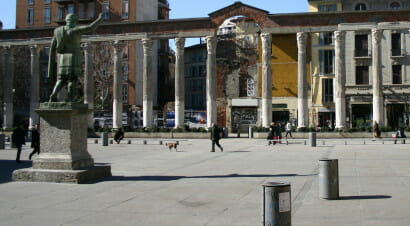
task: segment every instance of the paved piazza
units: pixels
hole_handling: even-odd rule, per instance
[[[303,144],[303,140],[294,140],[288,145],[267,146],[266,140],[240,138],[221,139],[224,152],[210,153],[210,140],[179,140],[178,152],[171,151],[164,145],[159,145],[159,140],[148,139],[148,145],[143,145],[143,139],[132,139],[132,144],[113,144],[105,148],[88,139],[88,148],[97,163],[111,164],[113,176],[103,181],[89,184],[70,184],[11,182],[11,172],[18,167],[30,167],[32,163],[27,160],[31,149],[27,144],[22,153],[23,164],[14,163],[16,149],[0,150],[0,225],[191,225],[212,226],[261,225],[261,213],[262,183],[269,182],[291,182],[292,218],[292,225],[410,225],[410,144],[395,144],[388,142],[366,140],[366,145],[361,139],[353,140],[335,140],[317,141],[318,147],[311,147]],[[339,162],[339,179],[341,199],[331,201],[318,199],[318,162],[319,158],[337,158]]]

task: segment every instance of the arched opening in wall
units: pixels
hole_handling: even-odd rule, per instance
[[[217,47],[216,51],[217,69],[217,92],[217,116],[218,124],[230,127],[232,132],[239,132],[246,133],[249,126],[257,125],[257,118],[258,106],[256,98],[260,96],[258,88],[259,80],[259,66],[258,62],[259,56],[259,41],[260,27],[254,20],[244,16],[236,16],[225,20],[219,27],[217,33]],[[227,108],[229,100],[230,103],[231,108]]]
[[[355,10],[358,11],[362,11],[367,10],[367,7],[365,3],[359,3],[355,6]]]
[[[393,9],[400,9],[401,7],[400,3],[396,1],[395,2],[391,2],[390,4],[390,8]]]

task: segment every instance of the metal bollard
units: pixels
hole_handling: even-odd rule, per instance
[[[338,160],[336,159],[320,159],[319,162],[319,197],[323,199],[338,199],[339,197],[339,191],[338,170]]]
[[[291,190],[290,183],[271,182],[267,182],[262,185],[263,200],[262,201],[262,221],[264,226],[283,225],[291,225]]]
[[[128,144],[131,144],[131,140],[128,140]]]
[[[309,134],[310,146],[312,147],[316,147],[316,133],[314,132],[310,132]]]
[[[364,146],[366,143],[366,141],[364,139],[363,142]]]
[[[159,145],[162,145],[163,143],[163,141],[161,139],[159,142]]]
[[[289,142],[287,141],[289,140],[286,140],[286,144],[287,146]]]
[[[402,139],[402,144],[405,144],[406,143],[405,139]]]
[[[249,127],[248,132],[248,138],[250,139],[254,137],[253,131],[253,127]]]
[[[397,144],[397,139],[395,139],[394,142],[394,144]]]
[[[95,139],[94,142],[94,144],[98,144],[98,139]]]
[[[179,145],[179,141],[174,142],[178,145]]]
[[[109,143],[112,144],[113,144],[113,140],[110,140]]]
[[[147,140],[143,140],[143,144],[146,145],[147,144]]]
[[[5,149],[5,135],[4,134],[0,134],[0,149],[3,149],[1,150]]]
[[[304,141],[304,145],[308,144],[307,143],[305,139]]]
[[[325,145],[325,140],[321,141],[323,142],[323,145]]]
[[[345,139],[345,145],[347,145],[347,141]]]
[[[107,132],[103,132],[101,135],[101,140],[102,146],[108,146],[108,134]]]

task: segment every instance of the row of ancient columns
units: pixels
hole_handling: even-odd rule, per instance
[[[345,64],[344,49],[345,31],[335,31],[335,78],[334,99],[335,105],[336,127],[340,129],[345,128],[346,109],[345,90]],[[272,68],[271,64],[272,46],[271,33],[261,33],[262,45],[262,112],[261,123],[263,127],[269,127],[272,117]],[[308,127],[308,91],[306,57],[307,34],[300,31],[297,35],[298,57],[298,128]],[[216,50],[217,40],[216,36],[206,36],[207,52],[206,93],[207,97],[207,126],[217,122],[216,93]],[[151,127],[153,119],[153,97],[152,62],[153,40],[149,39],[142,40],[144,54],[143,63],[143,127]],[[380,55],[380,42],[382,31],[374,29],[372,33],[373,73],[373,119],[383,126],[383,105],[382,82]],[[184,38],[175,38],[176,53],[175,74],[175,127],[183,128],[184,124],[185,87],[184,76]],[[4,54],[3,115],[3,127],[10,129],[13,125],[13,96],[14,60],[12,48],[4,47]],[[120,41],[113,42],[114,50],[113,119],[113,129],[122,128],[122,94],[120,66],[120,56],[122,45]],[[38,117],[34,110],[38,107],[40,78],[39,67],[39,49],[37,45],[30,45],[31,58],[30,129],[38,122]],[[93,57],[91,51],[92,44],[88,42],[83,44],[85,59],[84,102],[93,110],[94,96],[92,65]],[[92,127],[92,115],[90,115],[88,121],[89,126]]]

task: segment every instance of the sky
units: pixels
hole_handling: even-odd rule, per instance
[[[168,0],[171,9],[170,14],[170,19],[191,18],[208,17],[208,14],[230,5],[238,0]],[[308,12],[308,0],[242,0],[241,2],[248,5],[268,11],[270,14],[289,13]],[[0,0],[0,19],[3,23],[3,29],[15,29],[16,0]],[[187,40],[186,46],[193,44],[194,40]]]

